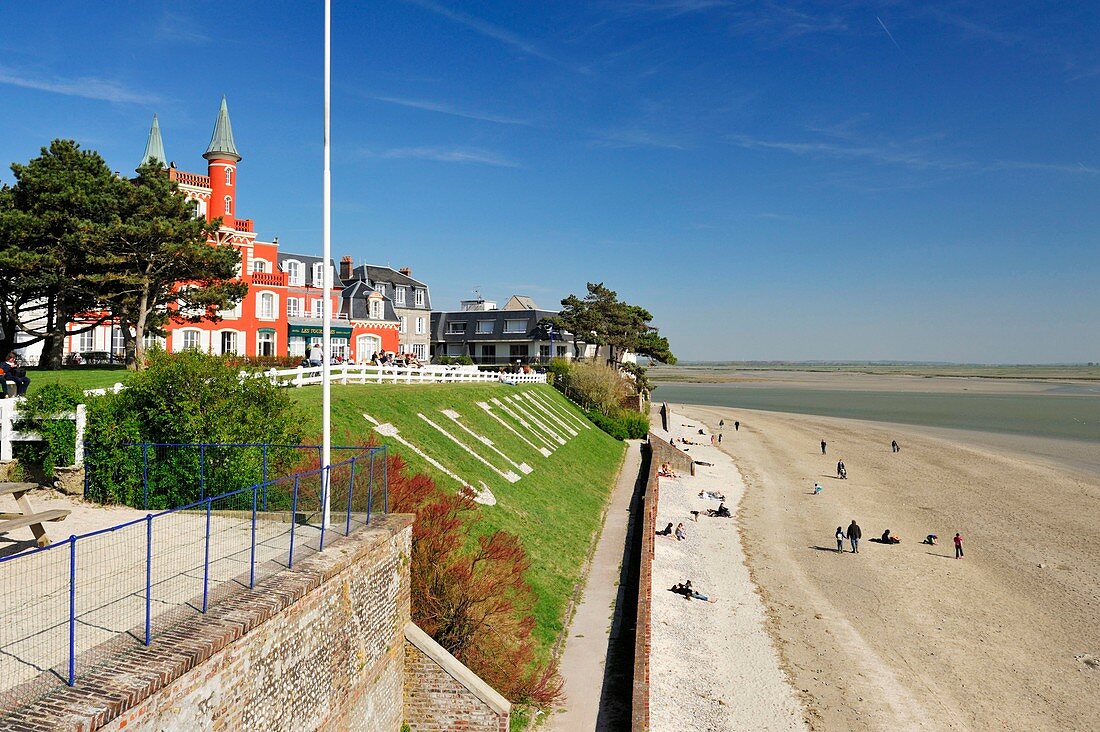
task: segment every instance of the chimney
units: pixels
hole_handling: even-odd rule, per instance
[[[352,263],[353,261],[351,256],[346,255],[341,258],[340,267],[340,279],[345,281],[352,279]]]
[[[401,274],[407,277],[411,277],[412,270],[408,267],[402,267],[397,271]]]

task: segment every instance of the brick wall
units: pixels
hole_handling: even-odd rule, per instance
[[[691,457],[651,432],[646,447],[649,451],[649,465],[642,511],[641,529],[642,533],[639,563],[639,584],[638,588],[632,709],[632,731],[637,732],[646,732],[650,729],[649,720],[649,683],[650,673],[652,581],[651,570],[654,553],[657,509],[659,498],[659,484],[658,471],[661,464],[667,462],[683,475],[688,475],[694,461]]]
[[[409,620],[409,558],[411,537],[411,516],[389,515],[286,570],[259,583],[254,591],[242,592],[215,605],[204,617],[183,623],[156,638],[151,646],[127,651],[100,670],[89,673],[73,688],[62,688],[0,721],[4,730],[226,730],[399,730],[402,719],[404,629]]]
[[[411,622],[406,630],[404,718],[412,732],[442,732],[450,730],[462,730],[470,732],[508,732],[510,707],[508,702]]]

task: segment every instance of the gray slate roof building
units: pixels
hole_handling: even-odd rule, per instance
[[[524,362],[545,361],[553,357],[572,358],[572,334],[555,332],[551,341],[551,334],[544,326],[544,321],[558,315],[557,311],[538,309],[531,297],[515,296],[504,306],[511,309],[465,310],[432,313],[432,337],[433,355],[453,357],[468,356],[476,363],[487,365],[513,363],[517,360]]]

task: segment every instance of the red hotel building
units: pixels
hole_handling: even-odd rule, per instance
[[[241,251],[241,277],[248,285],[248,294],[234,309],[220,312],[218,322],[169,323],[166,339],[147,338],[147,344],[158,340],[169,353],[191,348],[214,354],[232,353],[247,356],[303,356],[311,343],[321,341],[323,268],[321,257],[280,252],[278,241],[260,241],[253,220],[239,216],[239,165],[242,159],[235,145],[227,104],[223,97],[211,139],[204,156],[207,161],[206,175],[181,171],[171,164],[166,171],[182,193],[197,203],[197,213],[209,220],[222,219],[212,242],[230,243]],[[398,351],[400,321],[390,300],[362,282],[345,289],[333,273],[333,354],[359,363],[369,360],[375,351]],[[121,353],[123,340],[119,326],[110,324],[67,338],[66,353]],[[142,163],[154,159],[166,162],[158,120],[154,117]]]

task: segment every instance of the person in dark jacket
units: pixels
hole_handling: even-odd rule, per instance
[[[25,396],[30,382],[30,380],[25,374],[24,370],[17,365],[16,356],[14,352],[8,354],[4,362],[0,363],[0,373],[2,373],[2,377],[0,377],[0,391],[4,390],[2,382],[6,380],[16,385],[16,396]]]
[[[858,544],[862,534],[861,530],[854,518],[847,529],[846,535],[850,542],[852,549],[852,553],[858,553]]]

